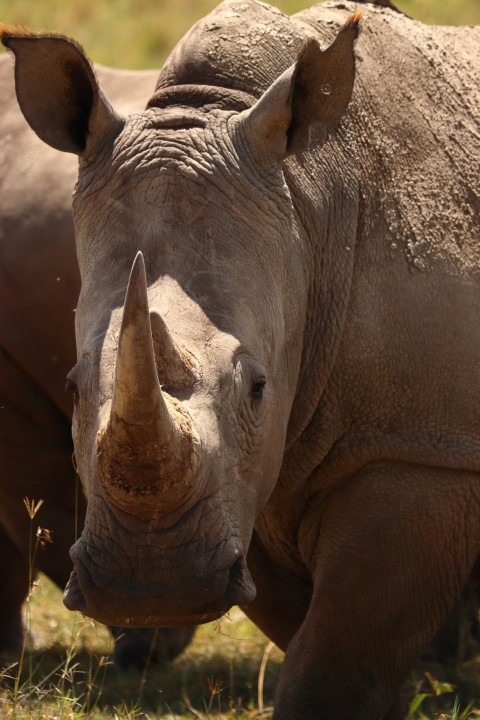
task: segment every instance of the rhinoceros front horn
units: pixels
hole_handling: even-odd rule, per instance
[[[98,437],[98,460],[100,480],[110,499],[116,504],[135,512],[143,507],[147,513],[155,497],[170,502],[183,496],[191,485],[195,475],[198,441],[193,429],[190,416],[171,396],[168,401],[162,392],[158,377],[151,330],[146,277],[143,255],[139,251],[133,264],[127,288],[117,354],[113,397],[109,421]]]

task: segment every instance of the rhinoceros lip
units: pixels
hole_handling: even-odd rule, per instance
[[[255,597],[256,589],[243,556],[237,554],[235,562],[229,567],[225,567],[220,571],[225,573],[225,588],[216,601],[211,596],[203,607],[196,608],[191,612],[185,612],[186,608],[174,610],[178,600],[172,599],[171,607],[165,607],[166,613],[158,612],[157,602],[154,593],[151,597],[141,596],[121,597],[110,591],[97,585],[88,568],[81,558],[81,541],[72,553],[75,568],[70,577],[65,589],[63,601],[68,610],[77,610],[107,625],[140,627],[181,626],[206,623],[217,619],[227,612],[234,605],[248,605]],[[140,615],[136,614],[135,609],[141,608],[145,611]],[[202,593],[200,588],[193,601]],[[157,598],[159,608],[162,600]]]
[[[202,614],[183,615],[179,617],[160,615],[126,615],[117,616],[113,615],[103,616],[101,611],[97,612],[94,608],[90,608],[79,584],[77,572],[73,571],[66,586],[63,599],[64,604],[70,611],[78,611],[106,625],[121,627],[143,628],[148,627],[182,627],[207,623],[218,619],[223,615],[224,611]]]
[[[63,601],[65,606],[72,611],[78,611],[106,625],[121,627],[133,627],[137,628],[150,627],[184,627],[188,625],[196,625],[208,623],[218,619],[224,615],[234,603],[222,604],[222,609],[218,611],[187,615],[175,616],[153,614],[149,615],[123,615],[119,616],[111,615],[105,616],[87,603],[85,596],[80,587],[77,573],[75,569],[71,574],[64,591]]]

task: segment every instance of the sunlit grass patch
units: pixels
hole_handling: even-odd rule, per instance
[[[282,654],[236,607],[222,620],[199,628],[192,644],[169,666],[148,668],[144,671],[119,671],[111,662],[112,640],[106,628],[63,607],[60,590],[41,575],[33,590],[29,607],[31,635],[16,696],[13,691],[18,665],[15,660],[0,673],[0,720],[108,720],[234,720],[271,720],[275,685],[281,668]],[[480,718],[480,655],[446,668],[423,664],[409,682],[410,720],[475,720]]]
[[[0,718],[14,718],[18,720],[36,720],[42,718],[115,718],[122,720],[137,718],[163,719],[210,718],[270,718],[274,689],[280,668],[282,656],[238,609],[234,609],[222,620],[200,627],[191,646],[170,665],[162,667],[152,666],[143,672],[133,670],[121,671],[112,664],[110,654],[113,648],[113,642],[106,628],[76,613],[69,612],[61,605],[61,591],[41,575],[33,590],[28,608],[31,638],[25,653],[25,659],[15,698],[13,692],[18,670],[18,662],[6,667],[0,674]]]

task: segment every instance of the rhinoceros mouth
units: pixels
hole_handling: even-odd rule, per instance
[[[89,596],[88,600],[80,586],[78,573],[75,569],[71,574],[66,586],[63,599],[65,607],[72,611],[80,611],[84,615],[92,618],[108,626],[141,628],[150,627],[182,627],[207,623],[219,619],[226,611],[185,614],[178,615],[155,612],[138,614],[138,610],[143,604],[141,599],[137,599],[135,610],[125,602],[123,609],[118,606],[118,598],[109,597],[103,592],[100,597]]]
[[[85,549],[77,545],[74,554],[74,569],[65,589],[64,604],[69,610],[76,610],[107,625],[140,627],[181,626],[206,623],[219,618],[234,605],[248,605],[255,598],[256,590],[244,558],[237,553],[230,563],[212,574],[211,578],[204,578],[195,582],[183,577],[174,584],[157,584],[150,589],[143,586],[125,586],[120,593],[114,582],[100,583],[96,578],[96,571],[86,559]]]

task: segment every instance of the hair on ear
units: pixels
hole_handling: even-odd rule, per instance
[[[36,32],[22,26],[15,26],[4,23],[0,23],[0,41],[7,49],[11,50],[10,44],[12,40],[19,39],[34,39],[43,38],[64,40],[75,46],[85,55],[84,49],[80,43],[74,39],[61,33],[42,31]]]
[[[354,30],[355,34],[355,38],[357,38],[362,28],[363,15],[362,11],[356,11],[349,16],[346,21],[341,30]]]

